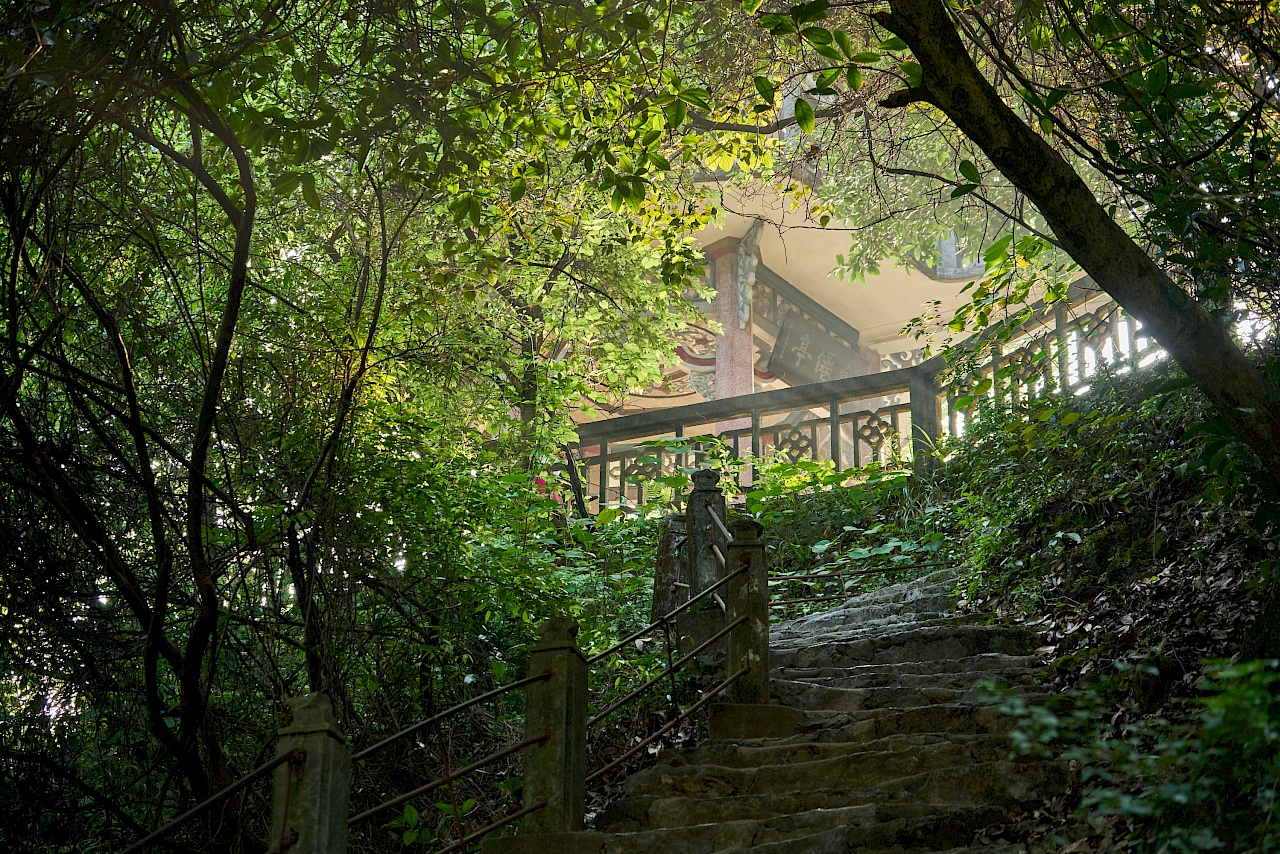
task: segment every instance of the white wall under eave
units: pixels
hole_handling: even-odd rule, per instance
[[[791,209],[792,200],[773,189],[762,186],[749,193],[726,193],[721,208],[724,212],[721,224],[699,231],[698,237],[703,246],[711,246],[727,238],[741,238],[758,217],[767,221],[759,242],[761,262],[861,332],[861,344],[883,353],[888,348],[901,348],[902,329],[907,321],[921,314],[931,300],[940,300],[942,317],[947,320],[965,300],[960,291],[967,281],[937,281],[914,268],[900,268],[887,261],[879,275],[869,276],[865,282],[842,281],[830,273],[836,267],[836,256],[848,251],[849,237],[837,222],[824,229],[801,208]]]

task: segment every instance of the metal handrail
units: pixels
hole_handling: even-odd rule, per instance
[[[217,802],[247,786],[282,764],[292,761],[302,761],[305,757],[305,751],[294,750],[275,757],[206,799],[173,820],[122,850],[119,854],[132,854],[151,846]]]
[[[436,854],[445,854],[469,847],[473,842],[493,831],[547,806],[547,800],[539,799],[535,803],[463,837],[463,838],[436,852]]]
[[[747,571],[745,566],[727,575],[671,611],[643,628],[638,630],[604,651],[587,659],[588,665],[593,664],[613,654],[631,643],[640,637],[651,632],[702,599],[710,595],[720,587],[741,573]]]
[[[712,544],[710,548],[713,555],[722,568],[727,568],[727,559],[720,549],[716,544]]]
[[[713,510],[709,514],[712,519],[723,535],[727,544],[732,543],[735,539],[727,527],[725,521],[721,519],[718,513]]]
[[[426,793],[440,786],[457,780],[490,763],[514,754],[532,745],[546,742],[550,738],[549,733],[537,737],[526,739],[495,752],[463,768],[441,777],[348,819],[348,825],[353,825],[358,822]]]
[[[593,726],[619,708],[637,697],[662,679],[673,673],[690,660],[711,646],[735,628],[748,620],[749,615],[744,614],[724,627],[701,644],[642,685],[618,700],[596,715],[588,720],[587,727]]]
[[[353,762],[364,758],[394,742],[460,711],[502,694],[521,687],[551,678],[553,671],[547,670],[539,674],[532,675],[500,687],[458,704],[444,711],[416,723],[395,734],[384,739],[352,755]]]
[[[610,772],[700,709],[725,690],[735,681],[750,671],[750,665],[743,665],[739,670],[711,689],[698,701],[654,733],[628,750],[609,764],[589,775],[585,780],[588,784]]]

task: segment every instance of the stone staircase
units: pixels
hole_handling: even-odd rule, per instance
[[[1036,635],[1029,630],[983,625],[973,617],[954,614],[953,573],[946,571],[856,597],[837,609],[774,626],[771,638],[773,706],[718,707],[708,743],[662,753],[657,764],[627,779],[624,796],[598,819],[599,831],[557,835],[537,847],[547,854],[704,854],[752,851],[797,854],[872,854],[876,852],[982,851],[1012,854],[1022,846],[970,847],[977,829],[1008,820],[1067,788],[1070,774],[1061,763],[1010,761],[1007,734],[1013,722],[979,700],[979,682],[995,680],[1025,694],[1037,694]],[[485,852],[507,850],[506,840],[488,840]]]

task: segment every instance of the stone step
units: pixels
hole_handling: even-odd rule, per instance
[[[678,822],[652,828],[608,831],[636,842],[655,838],[680,839],[675,834],[684,829],[692,835],[704,835],[706,827],[732,827],[740,833],[746,831],[751,833],[749,844],[727,850],[756,850],[756,846],[789,842],[793,845],[804,839],[823,838],[837,830],[842,831],[846,846],[852,839],[860,847],[868,845],[918,845],[930,837],[945,848],[970,841],[976,828],[1002,820],[1008,813],[991,807],[941,804],[874,804],[780,811],[770,815],[744,808],[736,811],[750,817],[724,819],[695,824],[678,823],[680,804],[675,803],[665,816]],[[632,827],[634,823],[618,822],[615,827]],[[687,850],[723,850],[691,848]]]
[[[603,828],[614,832],[805,815],[825,814],[840,817],[844,823],[867,822],[869,817],[936,815],[947,810],[988,808],[1005,817],[1067,790],[1072,774],[1064,763],[1042,761],[1018,762],[1004,760],[934,769],[869,787],[838,786],[797,791],[720,795],[697,795],[689,793],[668,796],[640,795],[625,798],[612,805],[600,821]]]
[[[837,609],[786,622],[771,624],[771,636],[802,636],[840,628],[856,624],[890,623],[894,621],[947,618],[957,616],[950,604],[938,602],[942,607],[929,609],[890,603],[866,605],[857,607],[843,606]]]
[[[911,629],[852,640],[791,647],[778,647],[771,651],[771,668],[820,667],[828,666],[847,667],[863,664],[878,664],[959,658],[988,653],[1001,653],[1009,655],[1029,655],[1038,647],[1038,634],[1025,628],[990,626],[944,625]]]
[[[817,854],[846,854],[849,850],[847,840],[847,829],[842,826],[800,838],[766,843],[748,848],[730,849],[723,854],[744,854],[748,852],[755,854]]]
[[[830,610],[811,614],[776,623],[774,629],[790,633],[812,631],[824,626],[839,625],[870,619],[882,619],[897,615],[924,613],[954,613],[958,598],[949,588],[938,586],[915,591],[910,598],[877,600],[867,600],[863,597],[855,597],[846,600]]]
[[[841,611],[879,605],[906,606],[931,597],[944,597],[952,601],[939,610],[951,610],[957,597],[954,582],[956,571],[945,570],[914,581],[890,585],[873,591],[852,596],[841,605],[823,612],[796,618],[779,625],[800,625],[822,621]]]
[[[881,616],[869,618],[855,622],[833,621],[826,623],[800,627],[772,626],[770,633],[771,645],[784,644],[789,641],[820,636],[824,634],[842,631],[854,625],[867,630],[873,629],[888,630],[931,622],[937,623],[953,618],[954,614],[943,612],[931,612],[909,613],[895,612]]]
[[[846,742],[867,743],[890,736],[931,733],[1008,735],[1017,722],[1015,718],[1000,713],[995,706],[966,704],[941,704],[904,709],[881,709],[846,712],[828,711],[806,711],[795,735],[777,739],[739,740],[738,744],[791,744],[815,742]]]
[[[862,854],[949,849],[968,844],[976,828],[1002,820],[1006,814],[991,808],[925,806],[905,804],[811,811],[762,819],[748,819],[625,832],[590,832],[507,836],[485,839],[482,854],[526,854],[533,851],[561,854],[733,854],[737,852],[793,852],[797,854],[844,854],[851,851]]]
[[[908,854],[943,853],[1027,854],[1022,845],[972,845],[978,828],[1006,822],[1069,789],[1073,771],[1063,762],[1009,759],[1009,733],[1017,721],[980,701],[984,681],[1010,686],[1023,696],[1039,696],[1042,661],[1032,654],[1040,638],[1031,630],[987,624],[988,616],[955,614],[957,570],[947,570],[850,598],[839,608],[774,625],[771,635],[771,706],[725,703],[712,708],[711,730],[719,739],[658,754],[656,766],[639,771],[624,782],[624,792],[597,817],[598,831],[570,834],[518,835],[484,840],[483,854]]]
[[[732,767],[713,765],[656,766],[639,771],[627,780],[624,790],[628,796],[716,796],[800,792],[817,789],[867,787],[945,767],[999,760],[1008,754],[1008,745],[994,740],[979,740],[972,742],[942,742],[914,745],[894,751],[861,751],[810,761],[748,767]]]
[[[1002,677],[1004,672],[1034,672],[1042,668],[1042,660],[1037,656],[1014,656],[997,653],[990,653],[960,658],[841,667],[780,668],[773,672],[773,678],[795,681],[812,681],[852,688],[859,687],[890,687],[896,684],[906,685],[921,684],[940,675],[961,674],[972,672],[996,673]]]
[[[848,689],[803,681],[772,680],[771,691],[775,701],[785,706],[808,710],[854,711],[889,708],[903,709],[930,705],[963,703],[976,704],[982,702],[989,692],[985,683],[995,674],[977,674],[980,678],[972,679],[968,687],[950,687],[943,685],[928,687],[885,687]],[[1000,680],[1005,688],[1027,699],[1045,696],[1042,687],[1028,678],[1024,681]]]
[[[858,639],[862,637],[893,634],[908,630],[938,626],[983,625],[990,619],[984,615],[959,615],[936,612],[918,614],[898,614],[887,618],[830,625],[820,629],[816,628],[791,634],[771,634],[771,646],[782,647]]]
[[[908,603],[873,603],[861,605],[844,605],[834,610],[813,615],[793,621],[776,623],[771,629],[771,636],[783,639],[878,621],[890,621],[896,619],[909,619],[931,615],[954,616],[955,596],[938,594],[921,598]]]
[[[956,568],[944,568],[914,579],[890,585],[857,596],[852,600],[859,604],[880,601],[904,601],[915,597],[923,590],[934,588],[949,590],[953,589],[955,580],[960,576],[960,570]]]
[[[679,767],[689,765],[708,765],[739,768],[807,762],[859,754],[873,754],[902,750],[916,746],[947,743],[961,745],[978,746],[995,754],[1009,753],[1009,739],[1003,734],[910,733],[892,735],[869,742],[818,741],[782,743],[775,739],[746,742],[711,741],[695,746],[663,751],[657,757],[658,764]]]

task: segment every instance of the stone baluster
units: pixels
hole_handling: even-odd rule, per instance
[[[726,677],[745,665],[750,669],[728,689],[728,699],[733,703],[764,704],[769,702],[769,591],[761,524],[747,518],[737,518],[729,525],[733,540],[729,546],[727,564],[730,572],[745,567],[747,571],[736,579],[726,582],[727,592],[728,618],[731,622],[746,614],[747,621],[730,632]]]
[[[547,741],[527,747],[524,754],[523,802],[526,809],[544,800],[546,806],[528,815],[521,824],[521,834],[573,832],[583,830],[586,790],[587,660],[575,641],[580,626],[570,618],[550,618],[540,626],[540,642],[531,649],[528,671],[530,677],[548,671],[549,678],[526,687],[525,738],[530,739],[548,735]]]
[[[709,469],[702,469],[693,473],[694,488],[686,500],[686,539],[684,551],[687,564],[686,578],[690,586],[688,592],[689,599],[709,588],[723,577],[723,570],[711,548],[718,538],[712,513],[724,520],[726,512],[726,501],[718,485],[719,473]],[[724,612],[715,598],[709,597],[680,615],[677,626],[682,648],[691,649],[711,637],[724,626]],[[704,663],[709,663],[716,655],[713,649],[710,654],[703,657]]]
[[[274,775],[273,808],[270,841],[272,854],[343,854],[346,850],[352,760],[344,735],[338,728],[330,698],[322,693],[311,693],[305,696],[285,699],[292,712],[293,722],[279,731],[276,756],[296,751],[301,759],[280,764]]]

